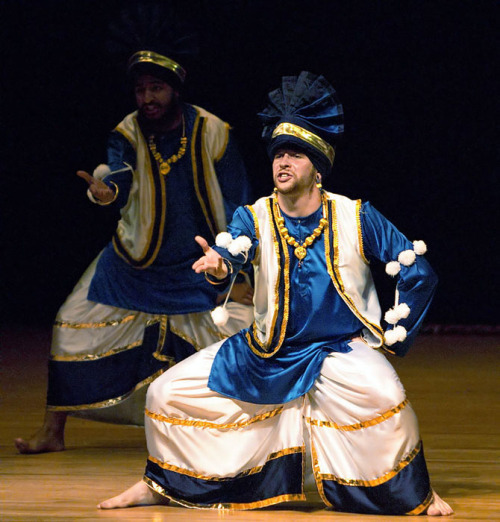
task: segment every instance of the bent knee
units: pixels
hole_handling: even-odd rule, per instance
[[[362,392],[370,396],[376,405],[381,409],[394,407],[404,401],[406,397],[405,391],[397,373],[393,367],[384,355],[368,347],[363,347],[366,352],[364,355],[368,359],[365,364],[360,364],[356,367],[359,372],[359,382]]]
[[[398,378],[389,381],[385,381],[376,387],[371,388],[369,392],[372,398],[374,406],[381,411],[393,408],[403,402],[406,398],[405,390]]]
[[[379,353],[363,343],[354,343],[350,346],[353,348],[352,352],[344,354],[336,354],[331,358],[326,359],[321,372],[322,376],[336,385],[338,393],[345,394],[348,399],[363,403],[368,402],[380,411],[392,408],[404,401],[406,397],[404,388],[396,372],[384,355]]]
[[[174,394],[174,386],[168,371],[156,379],[149,385],[146,397],[146,408],[151,411],[157,411],[159,406],[164,405],[170,401],[170,397]]]
[[[405,390],[394,368],[388,363],[385,365],[377,365],[364,375],[362,380],[360,389],[363,394],[370,398],[372,405],[379,411],[384,411],[395,407],[403,402],[406,398]]]

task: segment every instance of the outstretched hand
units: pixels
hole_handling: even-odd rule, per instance
[[[218,279],[224,279],[228,274],[228,269],[221,256],[213,249],[209,245],[205,239],[200,236],[196,236],[195,241],[199,244],[205,254],[192,265],[192,269],[197,273],[205,272]]]
[[[89,186],[89,190],[94,198],[98,200],[103,203],[108,203],[114,200],[115,194],[104,182],[95,178],[85,171],[79,170],[76,174],[87,182]]]

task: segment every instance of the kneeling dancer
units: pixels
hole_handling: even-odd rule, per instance
[[[98,505],[102,509],[174,501],[187,507],[221,509],[252,509],[287,501],[306,500],[306,490],[315,488],[326,505],[338,511],[375,514],[448,515],[453,511],[431,488],[416,418],[399,378],[383,352],[404,356],[413,341],[431,301],[438,280],[423,255],[426,249],[424,241],[411,242],[369,204],[322,190],[320,179],[332,169],[336,141],[343,131],[343,111],[334,90],[323,77],[304,72],[297,77],[284,77],[281,88],[269,93],[269,105],[260,115],[273,164],[274,193],[250,206],[238,208],[226,233],[219,234],[212,249],[202,237],[195,238],[205,253],[192,267],[198,273],[203,271],[211,284],[229,285],[241,268],[253,262],[255,274],[255,321],[249,328],[190,357],[166,372],[149,387],[146,409],[146,430],[149,455],[144,478],[127,491]],[[385,262],[389,274],[398,278],[395,305],[385,314],[386,332],[381,328],[381,312],[369,265],[371,259]],[[214,321],[224,321],[224,305],[214,311]]]

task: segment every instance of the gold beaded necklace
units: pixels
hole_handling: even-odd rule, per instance
[[[185,121],[183,115],[182,120],[183,129],[182,127],[182,135],[180,141],[180,147],[177,153],[172,155],[171,157],[165,160],[162,158],[161,154],[157,151],[156,144],[154,140],[154,134],[150,135],[148,141],[148,145],[151,152],[153,156],[157,162],[160,173],[165,176],[169,173],[171,169],[171,165],[175,163],[183,157],[186,151],[187,142],[187,138],[185,135]]]
[[[281,214],[276,199],[275,203],[278,216],[277,221],[278,229],[280,234],[285,241],[294,248],[294,254],[299,260],[299,265],[307,254],[307,248],[313,243],[315,239],[319,237],[328,223],[328,220],[323,217],[319,220],[319,226],[314,229],[313,233],[304,240],[302,244],[299,244],[297,240],[288,233],[288,230],[285,226],[285,221]],[[322,193],[322,203],[325,203],[324,195]]]

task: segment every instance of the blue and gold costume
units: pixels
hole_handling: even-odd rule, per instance
[[[197,235],[209,238],[224,230],[239,203],[249,200],[249,187],[245,180],[245,170],[227,125],[202,109],[183,103],[185,130],[190,149],[167,176],[160,175],[155,161],[150,162],[150,169],[142,175],[150,181],[151,188],[140,207],[147,216],[130,217],[133,209],[128,200],[132,186],[136,195],[143,180],[136,181],[130,170],[104,178],[108,184],[116,183],[123,216],[113,240],[103,251],[89,291],[89,299],[101,303],[150,313],[177,314],[205,311],[213,307],[218,290],[203,283],[204,278],[191,270],[192,261],[199,255],[199,247],[193,238]],[[110,136],[108,162],[112,171],[119,170],[127,163],[136,171],[137,141],[145,141],[137,122],[137,115],[133,112]],[[158,149],[163,157],[169,157],[177,151],[182,127],[156,138]],[[149,216],[155,216],[153,221],[127,234],[135,241],[126,238],[126,223],[142,223]],[[218,132],[217,147],[212,151],[206,143],[208,130],[212,136]],[[134,234],[141,238],[145,237],[150,240],[141,246],[142,252],[137,254]],[[217,199],[211,197],[211,191],[217,191]],[[244,182],[238,182],[241,175]],[[186,300],[187,292],[191,297]]]
[[[273,210],[275,197],[261,199],[253,206],[238,209],[229,228],[234,237],[245,235],[253,240],[247,262],[255,262],[255,321],[252,326],[186,360],[153,383],[148,393],[146,416],[149,456],[145,476],[146,482],[158,492],[189,507],[250,509],[290,500],[303,500],[316,488],[323,502],[339,511],[381,514],[420,514],[431,502],[432,494],[415,416],[394,370],[382,353],[384,336],[380,321],[380,309],[373,299],[370,272],[350,280],[342,264],[357,255],[368,268],[368,260],[390,262],[413,244],[371,206],[330,194],[324,205],[311,215],[298,219],[283,215],[288,231],[300,241],[312,233],[322,216],[329,220],[324,232],[307,250],[307,256],[300,262],[277,232]],[[412,265],[401,270],[398,281],[400,299],[409,305],[411,312],[404,322],[408,337],[393,347],[403,356],[414,338],[435,292],[436,276],[425,259],[420,255]],[[237,268],[243,264],[244,255],[234,256],[223,248],[217,250]],[[195,445],[214,457],[197,460],[192,454]],[[259,301],[277,312],[261,315]],[[356,212],[347,228],[342,221],[348,211]],[[263,326],[270,317],[271,330]],[[258,269],[268,265],[267,275]],[[359,296],[354,291],[352,283],[358,286]],[[268,280],[261,286],[260,276]],[[363,340],[352,342],[359,335]]]
[[[415,337],[431,301],[438,280],[424,257],[423,241],[411,242],[370,205],[328,192],[317,191],[322,204],[312,215],[287,217],[279,206],[279,193],[237,210],[229,229],[231,236],[218,236],[215,247],[233,272],[251,262],[255,273],[254,322],[250,327],[197,353],[170,369],[150,386],[147,397],[145,426],[149,453],[144,480],[154,491],[187,507],[217,509],[253,509],[288,501],[306,500],[312,492],[334,510],[359,513],[395,515],[425,513],[433,498],[416,418],[398,376],[386,358],[385,351],[404,356]],[[270,156],[279,148],[298,149],[306,154],[319,173],[327,174],[335,153],[330,143],[342,130],[342,109],[326,79],[304,72],[298,77],[284,77],[282,89],[270,94],[271,105],[263,118],[270,130]],[[381,321],[382,315],[369,262],[382,260],[397,279],[396,305],[386,317],[390,325],[384,332]]]
[[[257,319],[253,326],[233,336],[223,344],[214,362],[209,382],[210,388],[223,394],[244,401],[263,404],[288,402],[306,393],[318,377],[323,361],[331,352],[350,352],[348,345],[353,336],[362,335],[376,348],[382,346],[383,337],[380,322],[380,309],[375,305],[375,313],[379,316],[377,321],[370,322],[351,304],[350,291],[345,289],[347,283],[343,278],[336,279],[340,273],[338,257],[346,258],[345,246],[335,240],[340,224],[334,219],[343,198],[332,195],[324,206],[308,217],[295,218],[283,214],[286,228],[300,243],[314,231],[324,211],[329,222],[327,233],[317,238],[315,248],[309,247],[307,256],[301,262],[292,253],[292,248],[281,241],[274,241],[275,248],[280,250],[280,271],[284,274],[278,278],[278,302],[288,302],[288,306],[280,306],[276,319],[275,335],[268,335],[272,340],[267,348],[257,341],[259,325]],[[396,258],[400,252],[412,247],[411,243],[369,203],[356,202],[359,233],[361,240],[360,256],[368,262],[374,260],[387,263]],[[398,286],[399,298],[410,307],[411,313],[402,324],[409,331],[405,341],[395,346],[399,355],[404,355],[414,340],[434,294],[436,278],[425,258],[419,256],[417,262],[401,272]],[[262,223],[254,222],[254,207],[239,208],[229,228],[234,237],[244,235],[251,238],[254,244],[248,259],[252,261],[261,239]],[[229,257],[234,269],[242,269],[241,260],[216,247],[223,257]],[[258,203],[269,208],[270,216],[274,197]],[[279,340],[280,329],[285,331],[283,341]],[[369,340],[370,328],[375,333]],[[362,290],[368,290],[369,286],[366,282]],[[276,229],[274,237],[280,237]]]
[[[106,246],[81,279],[59,312],[55,324],[49,369],[48,410],[67,411],[87,417],[124,422],[142,423],[145,386],[170,366],[201,348],[233,333],[251,321],[251,308],[232,303],[234,322],[225,329],[214,326],[209,312],[215,305],[218,290],[205,283],[203,275],[193,273],[191,266],[201,251],[194,240],[195,235],[212,238],[225,227],[236,207],[249,200],[249,189],[243,164],[231,137],[228,124],[201,108],[182,103],[184,125],[170,132],[155,135],[157,151],[166,159],[178,150],[182,133],[187,137],[186,154],[172,166],[168,175],[161,174],[137,119],[137,113],[129,114],[111,134],[108,149],[108,161],[111,171],[122,170],[103,179],[116,190],[115,204],[121,207],[121,218],[112,241]],[[125,164],[132,169],[123,171]]]

